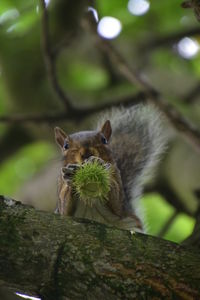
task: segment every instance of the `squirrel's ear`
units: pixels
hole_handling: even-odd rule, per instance
[[[64,144],[64,142],[67,137],[66,133],[60,128],[59,127],[55,127],[54,129],[55,135],[55,139],[58,145],[62,148],[63,148]]]
[[[112,133],[112,129],[111,124],[109,120],[107,120],[104,124],[101,129],[101,131],[104,135],[107,140],[107,142],[110,138]]]

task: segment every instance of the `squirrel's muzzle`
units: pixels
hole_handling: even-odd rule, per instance
[[[81,158],[84,162],[84,160],[89,158],[90,157],[94,155],[88,148],[85,152],[84,150],[84,153],[81,154]]]
[[[83,161],[91,157],[92,156],[94,156],[99,157],[99,153],[98,153],[97,149],[96,149],[92,147],[88,147],[86,148],[82,148],[80,151],[80,156],[82,161]]]

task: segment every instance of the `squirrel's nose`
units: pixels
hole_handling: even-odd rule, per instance
[[[88,159],[89,157],[93,155],[90,150],[87,150],[82,154],[81,155],[82,160]]]

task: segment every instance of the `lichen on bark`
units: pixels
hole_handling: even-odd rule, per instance
[[[196,252],[171,242],[146,235],[137,233],[132,235],[129,231],[123,230],[86,220],[80,220],[39,211],[15,202],[10,205],[1,196],[0,205],[0,282],[6,286],[19,291],[39,296],[43,299],[107,299],[200,299],[200,255]]]

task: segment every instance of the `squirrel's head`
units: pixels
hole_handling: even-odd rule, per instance
[[[77,163],[79,164],[83,162],[91,156],[101,157],[100,158],[107,162],[112,162],[112,158],[111,151],[109,147],[109,143],[112,132],[111,124],[108,119],[103,125],[99,131],[83,131],[67,135],[61,128],[57,127],[54,129],[55,133],[55,139],[57,143],[60,147],[62,151],[64,158],[64,165],[71,163],[75,164]]]

